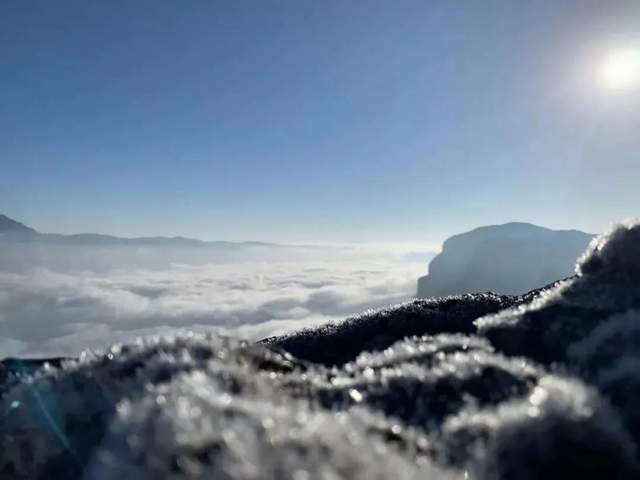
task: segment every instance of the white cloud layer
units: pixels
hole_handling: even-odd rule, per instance
[[[85,348],[96,348],[141,335],[164,333],[183,328],[201,329],[216,329],[246,338],[255,339],[293,329],[342,318],[357,312],[406,300],[415,294],[416,280],[425,270],[425,263],[359,260],[351,262],[329,262],[307,261],[280,263],[259,262],[189,266],[172,266],[162,270],[142,269],[122,269],[109,272],[55,272],[44,268],[18,273],[0,272],[0,356],[36,356],[75,355]]]

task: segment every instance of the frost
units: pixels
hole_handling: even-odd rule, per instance
[[[604,478],[623,479],[636,477],[640,472],[634,447],[627,433],[616,416],[598,394],[577,381],[545,375],[524,399],[502,403],[496,408],[478,411],[465,411],[449,420],[443,429],[445,444],[465,450],[471,456],[469,468],[479,480],[515,478],[529,480],[544,478]]]
[[[353,360],[362,352],[383,350],[399,340],[411,336],[445,333],[475,333],[474,320],[480,316],[498,311],[523,301],[521,297],[488,293],[451,296],[438,299],[416,300],[392,307],[366,312],[360,315],[350,317],[338,324],[331,324],[313,329],[307,329],[287,335],[267,339],[262,342],[268,345],[284,349],[299,358],[327,365],[340,365]],[[326,348],[329,343],[332,348]]]
[[[640,308],[640,224],[630,222],[616,227],[606,234],[596,238],[578,264],[578,276],[558,284],[525,306],[510,309],[478,319],[476,324],[480,333],[488,338],[496,348],[505,353],[515,355],[524,355],[546,364],[566,361],[571,344],[581,341],[597,327],[614,315]]]

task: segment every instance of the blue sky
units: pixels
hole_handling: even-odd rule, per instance
[[[162,234],[233,240],[251,239],[290,242],[439,242],[448,235],[483,224],[522,220],[559,228],[603,229],[610,221],[639,213],[640,197],[640,88],[611,91],[600,83],[595,70],[609,52],[639,45],[640,3],[607,1],[302,1],[24,1],[4,0],[0,5],[0,210],[43,231],[66,232],[90,231],[130,236]]]

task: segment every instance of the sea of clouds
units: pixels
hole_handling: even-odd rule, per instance
[[[56,271],[42,266],[21,272],[0,271],[0,356],[41,356],[76,355],[86,348],[99,348],[138,336],[167,333],[178,329],[213,330],[253,340],[299,328],[336,320],[361,311],[404,301],[415,295],[416,279],[426,270],[426,263],[369,256],[330,261],[300,260],[289,262],[247,262],[194,265],[170,265],[163,269],[121,268],[105,271]]]

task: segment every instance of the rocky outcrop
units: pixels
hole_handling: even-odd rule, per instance
[[[575,230],[557,231],[525,223],[508,223],[508,224],[482,227],[450,238],[444,242],[442,252],[435,257],[429,265],[429,275],[419,278],[417,293],[418,298],[435,297],[473,292],[492,291],[504,294],[517,295],[548,284],[553,281],[573,275],[576,258],[584,251],[593,236]]]
[[[478,479],[640,479],[640,432],[638,366],[640,357],[640,224],[628,223],[595,240],[580,262],[577,276],[520,298],[484,294],[410,303],[365,314],[334,325],[252,344],[216,336],[195,335],[144,339],[41,370],[14,383],[0,401],[0,477],[10,479],[199,479]]]

